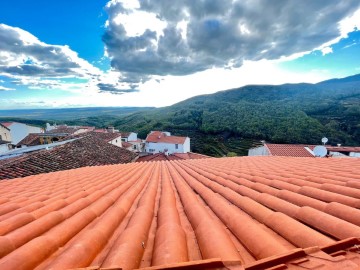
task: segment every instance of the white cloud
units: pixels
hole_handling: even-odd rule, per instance
[[[326,47],[322,49],[321,50],[323,56],[327,54],[333,53],[333,51],[331,47]]]
[[[330,53],[331,45],[353,29],[353,25],[359,17],[358,12],[354,13],[360,6],[360,2],[356,0],[340,1],[336,0],[303,2],[299,1],[272,1],[262,0],[256,1],[224,0],[202,1],[181,0],[177,1],[159,0],[146,0],[134,1],[134,5],[129,5],[129,1],[119,0],[112,0],[107,6],[106,10],[109,16],[103,40],[113,68],[125,74],[133,83],[148,80],[153,76],[184,76],[215,68],[240,67],[244,61],[273,60],[279,59],[286,60],[293,59],[315,50],[320,50],[324,53]],[[147,18],[141,20],[141,15]]]
[[[11,78],[15,85],[22,85],[26,86],[30,89],[59,89],[72,92],[91,91],[112,91],[117,93],[124,92],[134,91],[128,83],[119,84],[120,73],[110,71],[104,72],[78,56],[77,52],[72,50],[66,45],[63,46],[47,44],[41,41],[30,33],[22,29],[16,27],[12,27],[4,24],[0,24],[0,76]],[[76,83],[76,81],[82,79],[82,83]],[[103,88],[106,84],[106,89]],[[124,88],[121,88],[122,84]]]
[[[7,91],[16,90],[14,88],[10,88],[6,87],[0,85],[0,91]]]

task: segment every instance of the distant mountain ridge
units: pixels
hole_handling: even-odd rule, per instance
[[[333,79],[314,84],[305,83],[276,85],[251,85],[206,95],[196,96],[168,107],[158,108],[136,108],[134,112],[129,111],[103,115],[104,110],[113,108],[103,108],[103,110],[93,111],[92,116],[66,122],[72,124],[95,125],[99,126],[112,125],[123,131],[136,131],[143,139],[150,130],[165,130],[170,131],[175,135],[183,135],[191,137],[192,151],[214,156],[222,156],[234,152],[240,155],[246,155],[249,148],[258,144],[261,139],[274,143],[291,143],[320,144],[323,136],[329,137],[329,144],[334,145],[338,143],[345,145],[360,145],[360,74],[352,76],[340,79]]]
[[[168,107],[155,109],[142,113],[137,113],[123,117],[113,124],[121,130],[136,130],[143,136],[150,130],[159,129],[171,131],[176,134],[188,135],[194,138],[192,142],[193,150],[205,154],[219,156],[232,152],[243,155],[247,153],[248,148],[255,145],[260,139],[275,143],[295,143],[320,144],[323,136],[328,137],[331,144],[360,145],[360,74],[346,78],[330,80],[314,84],[301,83],[297,84],[269,85],[250,85],[235,89],[221,91],[213,94],[197,96],[183,101]]]

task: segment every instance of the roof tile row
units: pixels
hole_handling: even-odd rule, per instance
[[[360,265],[360,256],[355,246],[360,243],[360,230],[359,187],[354,187],[354,183],[360,183],[360,163],[358,159],[330,159],[275,157],[246,157],[234,158],[163,161],[90,167],[33,176],[0,182],[0,269],[68,269],[89,267],[107,269],[112,268],[133,269],[137,268],[160,269],[184,268],[201,269],[300,269],[358,269]],[[333,181],[329,185],[326,180]]]

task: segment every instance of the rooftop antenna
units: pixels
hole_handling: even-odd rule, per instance
[[[323,137],[321,141],[322,141],[323,145],[324,145],[328,142],[328,138],[324,137]]]

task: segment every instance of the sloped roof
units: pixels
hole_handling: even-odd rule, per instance
[[[115,139],[120,137],[122,135],[119,133],[107,133],[93,132],[89,132],[82,135],[82,136],[86,135],[85,136],[89,135],[94,136],[105,141],[105,142],[109,142]]]
[[[36,133],[30,133],[17,144],[18,146],[25,145],[29,146],[38,145],[40,144],[40,134]]]
[[[337,147],[339,146],[326,146],[326,147],[328,151],[337,152],[353,152],[360,153],[360,147],[355,147],[343,146]]]
[[[160,143],[179,144],[184,144],[187,137],[173,136],[168,136],[164,133],[160,131],[154,131],[147,135],[146,142]]]
[[[7,128],[8,128],[15,122],[1,122],[1,124]]]
[[[212,157],[196,153],[190,152],[186,153],[175,153],[168,155],[166,155],[163,153],[150,154],[145,156],[142,156],[137,159],[136,162],[155,161],[177,160],[192,159],[199,159],[206,158],[210,158]]]
[[[10,131],[10,129],[5,125],[3,124],[5,123],[0,123],[0,127],[1,126],[6,129]]]
[[[307,147],[311,149],[315,146],[310,145],[292,144],[272,144],[266,143],[265,145],[268,149],[271,155],[274,156],[282,156],[303,157],[313,157],[313,156],[309,151],[304,148]]]
[[[80,129],[78,128],[71,127],[65,126],[59,126],[54,129],[47,131],[49,133],[64,133],[73,134]]]
[[[89,166],[93,166],[109,164],[127,163],[133,161],[137,155],[127,150],[110,144],[102,140],[92,136],[84,137],[49,150],[43,150],[24,155],[20,158],[10,159],[2,165],[0,163],[0,179],[8,179],[33,175],[50,172]]]
[[[0,182],[0,265],[0,269],[69,269],[91,267],[95,269],[134,269],[138,268],[159,269],[235,269],[257,270],[264,269],[358,269],[360,262],[358,249],[360,234],[360,159],[337,159],[274,157],[237,157],[230,158],[151,162],[81,168]]]
[[[131,133],[132,132],[121,132],[121,136],[124,137],[129,137]]]
[[[124,148],[128,148],[133,146],[133,144],[123,141],[122,143],[122,147]]]

